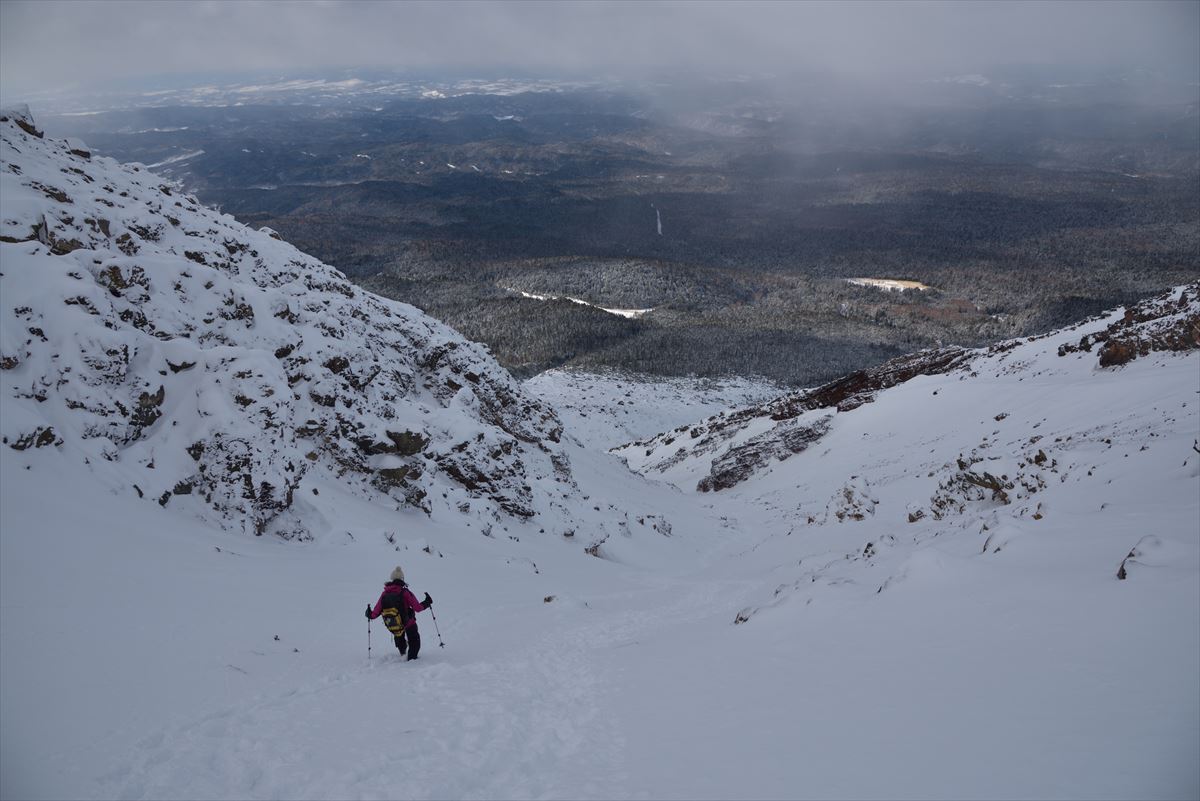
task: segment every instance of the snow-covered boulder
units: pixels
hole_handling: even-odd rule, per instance
[[[19,127],[29,135],[41,139],[44,135],[43,131],[36,126],[28,106],[23,103],[0,109],[0,123],[10,122]]]

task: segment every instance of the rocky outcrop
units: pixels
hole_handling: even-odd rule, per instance
[[[1082,336],[1077,343],[1068,343],[1059,347],[1058,356],[1091,351],[1098,347],[1098,365],[1102,368],[1119,366],[1156,351],[1184,351],[1200,348],[1200,282],[1194,282],[1180,291],[1145,300],[1127,308],[1123,316],[1103,329]]]
[[[336,270],[296,250],[269,231],[255,231],[199,204],[194,198],[137,165],[122,165],[92,153],[82,142],[44,139],[25,109],[0,112],[3,281],[0,303],[2,392],[26,412],[5,418],[3,433],[14,447],[57,445],[145,471],[137,477],[138,493],[167,507],[182,504],[253,532],[305,536],[304,523],[293,512],[298,491],[312,470],[324,472],[413,508],[431,512],[430,496],[453,489],[492,507],[497,514],[528,518],[574,488],[569,461],[560,444],[561,424],[550,408],[526,394],[484,349],[411,307],[362,292]]]
[[[697,489],[703,492],[727,489],[745,480],[774,461],[781,461],[803,451],[823,436],[828,431],[833,415],[825,415],[809,423],[801,424],[795,420],[790,420],[766,433],[731,448],[714,460],[709,475],[699,482]]]

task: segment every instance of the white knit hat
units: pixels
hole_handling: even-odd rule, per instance
[[[396,566],[391,574],[391,581],[404,581],[404,572],[400,566]]]

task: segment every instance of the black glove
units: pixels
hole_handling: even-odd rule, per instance
[[[423,603],[425,608],[428,608],[432,606],[432,600],[430,595],[427,592],[424,596]]]
[[[371,614],[372,610],[369,604],[366,608],[365,612],[365,616],[367,619],[371,619]]]

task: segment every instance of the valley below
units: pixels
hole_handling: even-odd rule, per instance
[[[38,115],[52,134],[81,137],[101,153],[148,164],[248,225],[267,226],[373,292],[415,305],[489,347],[502,364],[522,378],[553,367],[611,368],[665,376],[755,375],[798,387],[812,385],[920,348],[950,343],[969,346],[1045,331],[1198,277],[1200,244],[1200,109],[1190,88],[1123,78],[1076,86],[1024,74],[964,83],[901,83],[879,91],[832,79],[674,79],[657,83],[397,80],[364,75],[309,82],[263,80],[138,96],[51,100],[62,111]],[[878,279],[930,287],[919,292],[888,292]],[[642,314],[607,315],[604,309],[646,311]]]

